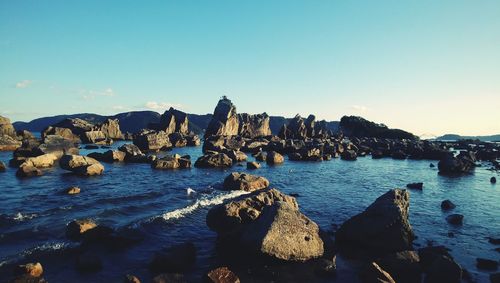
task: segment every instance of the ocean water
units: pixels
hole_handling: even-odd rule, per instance
[[[205,223],[206,214],[211,206],[237,196],[242,192],[227,192],[220,190],[224,178],[232,171],[247,171],[246,166],[235,166],[230,169],[192,169],[168,171],[154,170],[147,164],[104,163],[105,171],[102,176],[84,178],[73,175],[57,167],[44,170],[44,176],[25,179],[16,179],[14,167],[0,174],[0,276],[6,276],[9,263],[30,259],[39,259],[44,268],[44,277],[50,282],[121,282],[125,274],[135,274],[146,283],[152,278],[147,266],[154,253],[162,248],[192,240],[197,249],[196,265],[186,278],[196,283],[210,268],[218,266],[219,260],[215,246],[216,234],[208,229]],[[500,184],[490,184],[489,179],[500,174],[487,170],[487,165],[476,168],[473,174],[457,177],[439,176],[436,168],[429,168],[430,161],[400,160],[387,159],[373,160],[369,156],[353,161],[334,160],[321,162],[295,162],[287,160],[280,166],[268,166],[262,163],[262,168],[250,172],[268,178],[272,186],[286,193],[299,193],[298,202],[302,212],[327,231],[332,231],[350,217],[361,212],[379,196],[393,188],[403,188],[409,182],[424,182],[423,191],[410,190],[410,221],[416,234],[415,249],[430,244],[447,246],[456,260],[479,282],[488,282],[488,272],[476,269],[475,260],[480,257],[498,260],[500,255],[488,241],[488,237],[500,237]],[[80,273],[76,271],[74,259],[68,251],[77,244],[65,238],[65,225],[73,219],[91,218],[99,223],[119,229],[128,228],[137,229],[144,238],[142,242],[123,251],[102,252],[103,270],[96,273]],[[349,273],[349,261],[338,258],[338,283],[347,278],[354,282],[357,278]],[[465,215],[463,227],[450,226],[444,218],[451,213],[459,213]],[[190,154],[194,162],[201,153],[201,147],[191,148],[178,148],[168,153]],[[458,206],[452,212],[444,212],[440,209],[441,200],[452,200]],[[70,186],[78,186],[82,190],[80,194],[71,196],[62,194],[61,190]],[[7,164],[12,152],[0,152],[0,160]],[[108,149],[80,150],[84,156],[93,151],[104,151]],[[120,146],[123,142],[116,142],[113,148]]]

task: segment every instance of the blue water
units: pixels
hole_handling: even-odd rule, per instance
[[[224,178],[232,171],[247,171],[245,167],[235,166],[228,170],[196,169],[168,171],[154,170],[147,164],[104,163],[105,173],[101,176],[86,178],[78,177],[56,167],[45,170],[42,177],[19,179],[15,177],[15,169],[11,168],[0,174],[0,260],[3,266],[28,256],[39,257],[44,267],[44,277],[50,282],[121,282],[124,274],[131,273],[148,282],[151,276],[146,266],[156,250],[178,243],[192,241],[197,248],[196,267],[187,278],[196,281],[210,268],[218,264],[215,248],[216,234],[206,227],[205,217],[211,203],[229,193],[218,190]],[[299,193],[298,201],[302,212],[315,221],[325,230],[330,231],[352,216],[362,211],[379,196],[392,188],[403,188],[409,182],[425,182],[423,191],[411,191],[410,220],[417,238],[415,248],[431,244],[449,246],[453,257],[480,282],[488,281],[488,273],[477,269],[474,264],[477,257],[499,260],[499,253],[494,250],[497,246],[488,243],[487,237],[500,237],[500,185],[490,185],[489,178],[499,174],[487,170],[486,166],[476,168],[474,174],[454,178],[437,175],[437,169],[429,167],[430,161],[398,160],[386,159],[376,160],[366,157],[352,162],[338,159],[322,162],[299,162],[287,161],[279,166],[270,167],[264,164],[261,169],[251,172],[269,178],[272,186],[286,193]],[[99,223],[116,228],[130,227],[139,230],[144,237],[142,242],[122,252],[103,252],[101,256],[104,266],[102,272],[85,274],[76,273],[74,258],[50,255],[76,245],[65,238],[65,227],[70,220],[90,217]],[[463,227],[451,227],[445,219],[449,213],[459,213],[465,215]],[[201,153],[201,147],[174,149],[172,153],[190,154],[194,162]],[[439,205],[444,198],[453,201],[458,207],[451,212],[442,212]],[[70,196],[59,193],[62,189],[75,185],[83,189],[79,195]],[[7,163],[12,152],[0,152],[0,160]],[[339,258],[338,262],[339,274],[349,263]],[[187,188],[206,193],[193,196],[187,194]],[[80,150],[84,155],[94,151],[106,151],[101,150]],[[340,274],[337,281],[341,282],[344,275]],[[123,143],[114,143],[114,149]],[[192,207],[198,201],[199,206]]]

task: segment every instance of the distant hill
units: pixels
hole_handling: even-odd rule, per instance
[[[500,141],[500,134],[495,135],[481,136],[463,136],[455,134],[445,134],[445,135],[437,137],[436,136],[436,140],[447,140],[452,141],[468,139],[469,140],[492,141],[496,141],[496,142]]]
[[[419,138],[418,137],[409,132],[399,129],[389,129],[386,125],[377,123],[370,121],[358,116],[342,116],[339,126],[342,131],[346,136],[361,137],[374,137],[379,138],[402,139],[410,139],[414,140]]]

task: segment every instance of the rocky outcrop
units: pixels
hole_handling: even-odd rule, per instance
[[[361,117],[355,116],[343,116],[340,121],[339,126],[344,135],[351,137],[373,137],[380,138],[401,139],[405,139],[416,140],[419,138],[414,135],[408,132],[398,129],[389,129],[386,125],[382,124],[378,124],[367,120]]]
[[[166,132],[167,134],[178,133],[184,135],[189,135],[189,124],[188,115],[184,112],[175,109],[171,107],[171,108],[163,113],[160,117],[160,121],[157,123],[151,123],[148,127],[155,130],[162,131]]]
[[[74,142],[92,143],[99,144],[107,144],[111,143],[113,139],[124,139],[123,133],[121,132],[118,119],[108,119],[102,123],[95,125],[82,119],[76,118],[67,118],[54,125],[47,127],[42,133],[42,137],[44,140],[47,135],[58,135]]]
[[[198,158],[195,163],[194,166],[200,168],[227,168],[232,166],[233,164],[233,160],[227,155],[223,153],[210,152]]]
[[[14,127],[11,123],[10,119],[6,117],[0,116],[0,136],[5,135],[15,138],[16,136],[16,132]]]
[[[22,143],[11,136],[9,135],[4,134],[0,134],[0,151],[13,151],[20,147],[21,147]]]
[[[144,130],[140,133],[134,135],[133,143],[137,146],[142,150],[147,150],[156,151],[173,147],[166,132],[162,131]]]
[[[400,251],[411,250],[414,236],[408,217],[409,207],[409,192],[405,190],[393,189],[378,198],[363,212],[351,218],[342,224],[336,233],[336,243],[347,252],[362,250],[377,255],[389,254]]]
[[[51,153],[55,155],[59,158],[66,154],[78,154],[79,151],[74,142],[71,141],[60,136],[54,135],[50,135],[45,137],[44,142],[37,147],[36,151],[40,154],[46,154]]]
[[[66,128],[49,126],[49,127],[44,130],[41,134],[42,140],[45,140],[46,137],[50,135],[55,135],[60,136],[75,143],[81,143],[81,140],[79,136],[74,134],[71,130],[72,129]]]
[[[239,122],[238,135],[248,138],[252,138],[268,136],[272,135],[269,123],[271,118],[265,113],[252,115],[244,113],[238,115]]]
[[[164,158],[157,159],[151,164],[152,168],[157,169],[183,169],[190,168],[191,166],[191,161],[190,159],[186,157],[182,157],[176,154],[177,155],[171,155],[163,157]]]
[[[205,132],[205,137],[214,136],[231,136],[238,135],[239,125],[239,119],[236,111],[236,107],[232,104],[231,100],[227,99],[224,95],[219,101],[215,109],[211,120]]]
[[[104,166],[94,159],[93,158],[79,155],[64,155],[59,161],[60,167],[65,170],[71,171],[79,175],[85,176],[100,175],[104,172]]]
[[[470,172],[475,166],[474,160],[473,160],[464,156],[460,156],[454,157],[452,153],[449,153],[448,155],[439,161],[438,165],[439,173],[445,175],[462,174]]]
[[[266,178],[259,176],[244,173],[234,172],[227,176],[224,181],[223,186],[224,190],[241,190],[245,191],[250,192],[267,188],[269,186],[269,182]]]
[[[120,129],[119,120],[117,119],[107,119],[106,121],[100,124],[96,125],[97,126],[95,128],[99,131],[103,133],[106,138],[116,140],[123,140],[124,136]]]

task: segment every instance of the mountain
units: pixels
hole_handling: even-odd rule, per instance
[[[457,140],[466,140],[464,139],[471,140],[490,141],[494,141],[499,142],[500,140],[500,134],[484,136],[463,136],[455,134],[445,134],[445,135],[437,137],[436,136],[436,140],[456,141]]]

